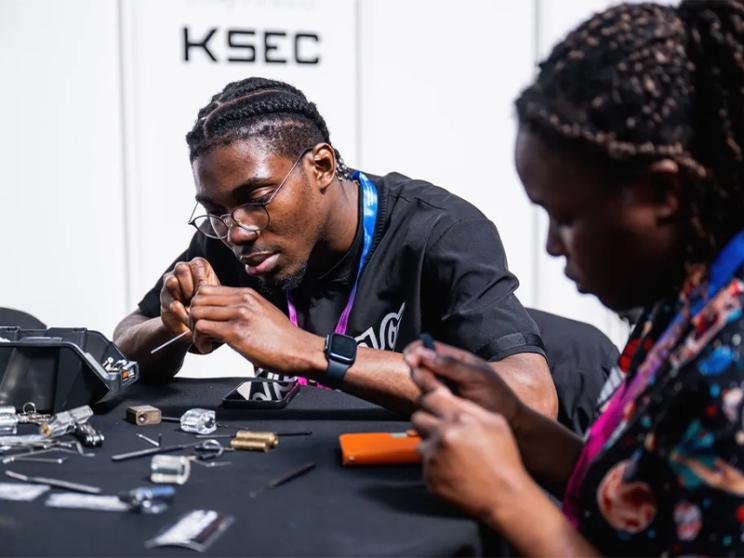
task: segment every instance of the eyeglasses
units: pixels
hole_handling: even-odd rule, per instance
[[[210,238],[219,239],[226,239],[233,224],[250,233],[257,233],[268,227],[270,223],[270,215],[267,207],[275,198],[287,181],[294,170],[302,159],[313,148],[308,148],[301,153],[278,186],[269,194],[256,201],[249,202],[239,205],[229,213],[221,215],[210,214],[194,215],[200,204],[196,204],[187,223],[193,226],[201,233]]]

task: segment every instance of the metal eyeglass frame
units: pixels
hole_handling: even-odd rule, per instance
[[[243,230],[252,233],[257,233],[265,229],[270,225],[271,219],[267,206],[272,202],[283,187],[287,182],[290,176],[304,156],[314,148],[311,147],[304,150],[293,163],[290,169],[282,180],[279,185],[269,196],[268,200],[264,202],[250,202],[242,204],[236,207],[230,212],[220,216],[207,214],[194,215],[200,204],[197,201],[187,223],[192,226],[199,232],[210,238],[223,240],[229,237],[231,227],[233,223]],[[251,226],[241,223],[235,216],[236,212],[241,211],[245,208],[255,209],[260,207],[265,210],[267,217],[267,223],[262,227]],[[205,232],[196,224],[196,220],[205,218],[210,222],[210,226],[214,232],[214,227],[211,227],[211,218],[218,218],[227,228],[225,235],[220,237],[217,233],[213,236]]]

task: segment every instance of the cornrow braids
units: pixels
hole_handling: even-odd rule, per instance
[[[268,141],[277,154],[290,158],[296,158],[306,149],[320,143],[330,143],[330,135],[325,121],[318,111],[316,105],[308,100],[300,90],[284,82],[255,77],[230,83],[219,93],[213,96],[209,104],[200,110],[193,128],[186,136],[191,161],[219,145],[225,145],[241,139],[260,138]],[[339,177],[349,177],[351,172],[344,163],[339,152],[334,148],[337,161],[337,173]]]
[[[520,122],[547,136],[564,141],[618,163],[618,168],[639,167],[655,160],[669,158],[679,163],[684,179],[685,196],[691,220],[699,238],[692,250],[696,257],[709,258],[744,224],[744,173],[742,154],[744,143],[744,2],[740,0],[686,0],[677,8],[649,3],[619,5],[597,14],[572,31],[541,64],[536,81],[521,93],[515,104]]]

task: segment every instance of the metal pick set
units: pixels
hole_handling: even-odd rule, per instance
[[[0,460],[3,464],[26,461],[32,462],[62,464],[68,457],[39,457],[54,452],[65,453],[89,458],[96,454],[86,452],[82,447],[100,447],[104,439],[103,435],[88,424],[88,420],[93,414],[92,409],[87,405],[53,415],[39,413],[33,403],[29,402],[24,405],[21,412],[17,414],[14,406],[0,406],[0,452],[3,456]],[[18,424],[36,424],[39,428],[39,434],[17,435]],[[62,440],[66,435],[72,435],[75,440]]]
[[[192,463],[211,468],[230,465],[230,462],[220,460],[224,452],[247,451],[267,452],[279,446],[279,436],[300,436],[313,434],[307,431],[289,432],[258,432],[240,428],[233,434],[213,434],[218,427],[237,428],[231,425],[217,423],[214,410],[190,409],[179,418],[161,416],[159,409],[146,405],[127,408],[127,420],[139,426],[167,421],[178,422],[182,431],[197,435],[197,442],[165,445],[161,433],[157,440],[137,432],[136,437],[148,444],[147,448],[111,456],[114,462],[150,456],[150,480],[157,485],[140,487],[115,495],[104,495],[100,487],[43,476],[34,476],[6,469],[5,475],[18,483],[0,483],[0,499],[30,501],[52,488],[62,489],[66,492],[50,494],[45,503],[49,508],[68,508],[118,512],[160,513],[166,510],[174,498],[175,489],[170,485],[188,482]],[[105,437],[88,422],[93,413],[88,405],[60,412],[54,415],[39,413],[34,403],[26,403],[20,413],[12,406],[0,406],[0,462],[5,465],[20,462],[62,464],[71,456],[90,458],[97,455],[84,449],[102,447]],[[148,547],[175,544],[190,547],[191,539],[178,540],[179,525],[195,521],[201,525],[206,517],[210,519],[207,532],[221,533],[233,519],[210,510],[194,510],[182,518],[167,532],[147,542]],[[267,489],[273,489],[315,468],[315,463],[309,462],[287,472],[250,492],[249,497],[253,498]],[[39,426],[37,434],[18,434],[18,426],[23,424]],[[193,450],[193,455],[168,455],[183,450]],[[223,445],[217,438],[230,438],[228,445]],[[60,451],[64,456],[49,456]]]

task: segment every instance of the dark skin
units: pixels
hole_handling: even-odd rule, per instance
[[[275,154],[262,140],[240,140],[217,148],[195,159],[192,165],[198,199],[207,210],[220,215],[232,211],[236,206],[272,193],[286,177],[286,182],[268,207],[271,225],[258,233],[232,225],[225,243],[246,266],[246,272],[272,284],[280,284],[303,270],[316,276],[331,268],[351,247],[358,226],[358,187],[350,181],[336,178],[336,157],[330,144],[319,144],[297,161]],[[113,338],[124,354],[138,361],[144,376],[166,380],[177,372],[190,345],[205,354],[224,342],[256,365],[287,375],[301,375],[322,381],[328,363],[323,352],[324,338],[294,327],[284,314],[253,289],[222,286],[207,261],[198,258],[190,262],[180,262],[165,276],[161,297],[161,317],[149,319],[136,310],[118,325]],[[346,373],[343,390],[402,413],[411,413],[420,394],[400,353],[359,348],[355,364]],[[487,365],[490,374],[499,375],[529,407],[554,418],[557,413],[557,395],[544,357],[534,354],[517,354]],[[151,356],[150,350],[179,333],[193,331],[177,342]]]
[[[528,409],[504,382],[485,380],[482,361],[467,353],[438,343],[436,354],[415,342],[405,350],[405,358],[412,370],[412,377],[424,394],[412,420],[423,440],[419,449],[424,461],[424,476],[429,490],[461,507],[502,534],[525,556],[597,556],[596,550],[571,525],[540,489],[538,482],[561,497],[583,446],[582,440],[562,426]],[[685,269],[682,251],[688,233],[680,195],[680,179],[678,165],[669,159],[656,162],[619,182],[611,169],[590,158],[582,158],[547,141],[523,126],[516,142],[516,166],[528,197],[547,211],[550,221],[546,250],[552,255],[566,257],[566,274],[577,282],[581,289],[596,294],[609,308],[619,309],[650,304],[677,288]],[[473,382],[472,377],[482,378],[483,390],[477,395],[459,387]],[[462,397],[455,396],[442,382],[443,378],[456,385]]]

